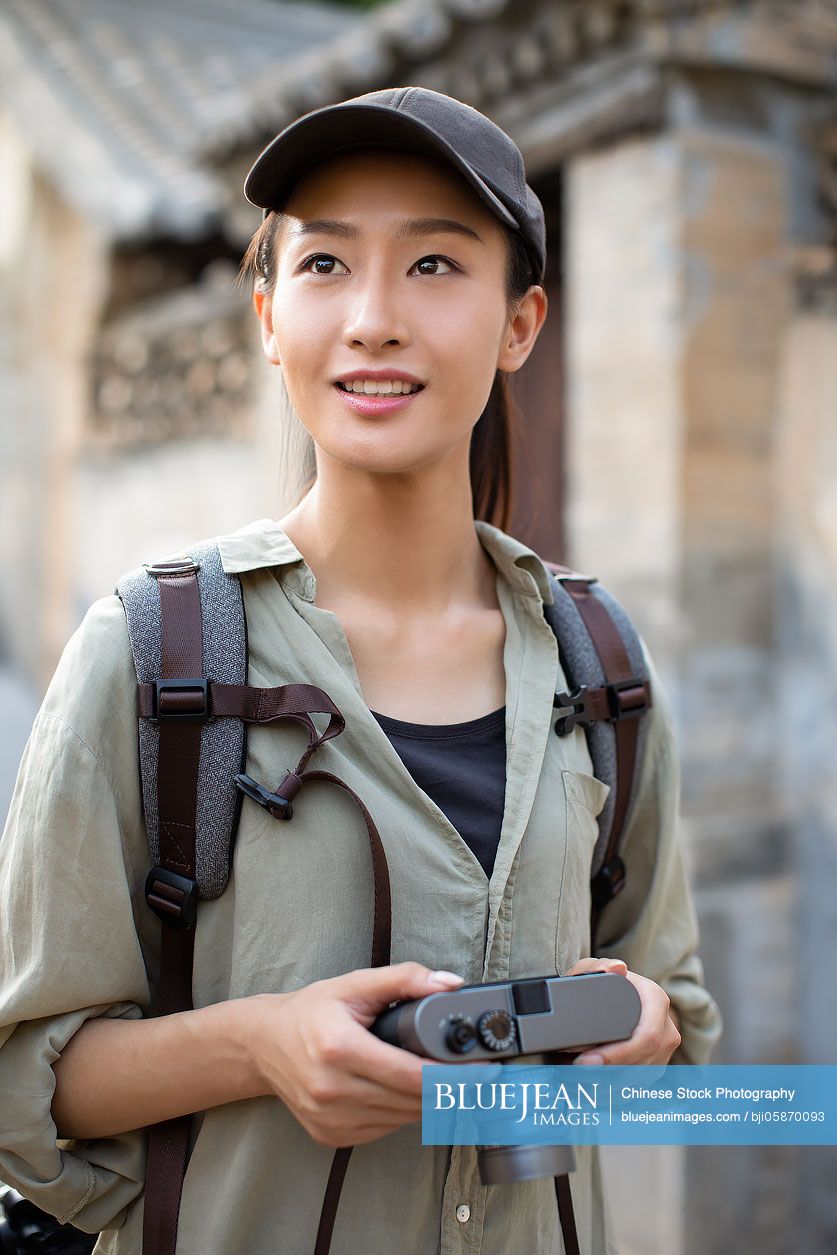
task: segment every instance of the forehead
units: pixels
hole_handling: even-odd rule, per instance
[[[301,223],[307,220],[342,217],[355,219],[362,226],[365,221],[388,225],[396,235],[406,219],[446,218],[460,222],[485,243],[502,230],[496,218],[457,169],[443,158],[398,148],[359,146],[346,151],[330,154],[307,171],[296,183],[284,205],[289,239],[298,232]]]

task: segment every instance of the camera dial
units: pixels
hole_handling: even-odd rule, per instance
[[[497,1009],[484,1012],[478,1020],[477,1026],[481,1040],[486,1047],[495,1052],[499,1052],[509,1049],[515,1042],[516,1038],[515,1021],[505,1010]]]

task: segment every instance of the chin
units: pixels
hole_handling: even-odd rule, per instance
[[[320,446],[327,455],[342,466],[358,471],[386,474],[408,473],[442,458],[445,454],[445,449],[410,448],[402,436],[395,440],[381,439],[381,433],[373,432],[367,439],[360,441],[327,443]]]

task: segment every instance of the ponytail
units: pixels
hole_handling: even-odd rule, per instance
[[[512,428],[518,424],[519,412],[511,396],[507,372],[497,370],[485,409],[473,430],[470,448],[470,468],[474,517],[491,523],[504,531],[508,530],[512,504]]]
[[[513,503],[513,433],[521,430],[523,418],[511,392],[508,373],[498,369],[483,413],[473,429],[470,450],[470,471],[472,487],[474,517],[490,523],[504,531],[509,529]],[[507,257],[506,280],[506,298],[510,309],[524,295],[535,280],[532,262],[518,233],[504,230]]]

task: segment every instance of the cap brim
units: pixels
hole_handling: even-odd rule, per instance
[[[289,126],[265,148],[247,174],[243,192],[250,203],[263,209],[281,209],[294,185],[304,173],[324,158],[341,150],[359,146],[394,146],[446,159],[457,169],[492,212],[511,229],[519,231],[519,225],[511,213],[476,171],[447,142],[442,135],[423,122],[389,108],[370,104],[337,104],[308,114]]]

